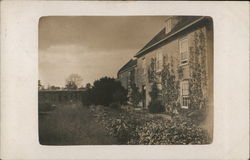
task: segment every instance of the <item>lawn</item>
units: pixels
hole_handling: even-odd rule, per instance
[[[101,125],[97,123],[87,107],[83,107],[80,103],[77,104],[62,104],[57,106],[57,109],[50,112],[46,114],[39,114],[39,138],[40,144],[47,145],[102,145],[115,144],[117,143],[116,139],[111,136],[107,135],[106,130]]]

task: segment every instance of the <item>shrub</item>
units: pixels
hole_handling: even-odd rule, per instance
[[[48,112],[53,110],[56,109],[55,105],[51,105],[50,103],[40,103],[38,104],[39,112]]]
[[[119,102],[112,102],[113,103],[109,104],[109,107],[113,109],[121,109],[121,106]]]
[[[82,103],[83,105],[87,105],[87,106],[91,104],[92,103],[91,90],[92,89],[87,89],[87,90],[83,92],[82,97]]]
[[[126,102],[127,100],[127,92],[122,86],[120,82],[115,80],[114,78],[104,77],[100,79],[95,81],[92,90],[91,88],[91,93],[90,98],[93,104],[98,105],[103,105],[108,106],[110,103],[115,102],[119,102],[122,104]]]
[[[117,112],[113,111],[106,107],[100,109],[92,108],[92,112],[96,115],[98,121],[102,125],[108,130],[108,134],[117,138],[120,144],[162,144],[166,145],[169,144],[208,144],[210,141],[208,132],[192,122],[191,120],[184,117],[177,116],[171,119],[166,119],[160,116],[154,115],[154,116],[147,114],[139,112]]]
[[[159,91],[157,87],[156,83],[153,83],[151,92],[149,93],[151,97],[151,100],[149,106],[148,106],[150,114],[151,113],[160,113],[165,112],[165,108],[162,104],[160,100],[158,100],[158,97]]]
[[[123,88],[121,88],[117,90],[113,93],[113,101],[118,103],[121,104],[125,104],[125,103],[127,100],[127,93],[125,89]]]
[[[149,112],[152,113],[160,113],[165,112],[165,108],[161,103],[161,101],[157,100],[153,100],[155,101],[151,101],[148,107],[149,108]]]
[[[192,112],[188,114],[188,116],[193,122],[197,124],[201,123],[205,120],[206,116],[206,114],[205,110],[194,110],[196,111],[192,111]]]
[[[130,85],[132,90],[132,91],[130,96],[132,104],[136,106],[137,105],[138,105],[142,98],[142,96],[140,92],[138,87],[135,86],[137,85],[133,82],[132,84],[132,81]]]

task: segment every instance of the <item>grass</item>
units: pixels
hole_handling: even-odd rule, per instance
[[[77,104],[64,104],[57,106],[57,109],[45,115],[39,115],[39,138],[40,144],[45,145],[100,145],[117,144],[116,139],[110,136],[108,136],[106,130],[99,124],[95,121],[95,117],[91,114],[89,108],[85,107],[79,103]]]

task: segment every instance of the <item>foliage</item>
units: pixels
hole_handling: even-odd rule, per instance
[[[148,79],[149,83],[151,83],[155,81],[156,77],[156,58],[151,58],[150,67],[149,65],[148,72]]]
[[[76,90],[78,88],[76,84],[74,83],[76,82],[70,81],[68,83],[67,81],[66,87],[65,85],[66,89],[71,90]]]
[[[65,85],[67,89],[75,89],[79,88],[82,83],[83,80],[81,76],[77,74],[73,74],[69,75],[69,76],[66,80],[66,85]]]
[[[41,80],[38,80],[38,90],[44,90],[44,86],[42,84]]]
[[[90,90],[90,95],[91,103],[94,104],[99,105],[103,105],[108,106],[110,103],[115,102],[119,102],[120,104],[124,104],[127,100],[127,92],[122,86],[120,82],[115,80],[114,78],[104,77],[100,79],[95,81],[93,86]]]
[[[117,102],[112,102],[113,103],[109,104],[109,107],[113,109],[121,109],[121,104]]]
[[[176,106],[178,106],[177,102],[179,95],[179,81],[177,81],[173,70],[173,60],[171,57],[171,65],[168,63],[167,62],[166,57],[164,57],[163,68],[162,73],[161,71],[162,87],[163,101],[165,105],[169,108]]]
[[[41,80],[38,80],[38,88],[41,88],[42,87]]]
[[[142,96],[140,92],[138,87],[136,86],[135,81],[135,70],[133,69],[130,74],[130,86],[131,90],[130,97],[130,101],[131,101],[133,105],[138,105],[142,98]]]
[[[149,112],[152,113],[161,113],[165,111],[164,105],[163,107],[161,100],[160,102],[159,97],[159,90],[156,84],[157,83],[153,83],[151,92],[149,93],[151,98],[151,100],[148,107],[149,108]]]
[[[206,68],[205,70],[206,65],[205,42],[205,36],[202,30],[199,31],[195,33],[194,47],[190,47],[190,60],[191,76],[189,82],[190,102],[190,106],[191,106],[193,110],[198,110],[205,107],[207,102],[206,97],[201,89],[207,87],[206,84]]]
[[[82,91],[82,104],[87,106],[91,105],[93,101],[92,92],[91,88],[87,88],[83,93]]]
[[[122,86],[118,86],[120,87],[116,89],[118,90],[115,90],[113,94],[113,98],[112,103],[114,101],[115,102],[121,105],[121,104],[125,104],[127,101],[127,92]]]
[[[136,105],[140,104],[139,103],[142,99],[142,94],[140,92],[138,86],[137,88],[135,83],[131,83],[131,89],[132,91],[130,96],[132,104]]]
[[[149,112],[152,113],[160,113],[165,112],[165,108],[162,104],[160,100],[153,100],[155,101],[151,101],[148,107],[149,108]]]
[[[89,83],[87,83],[85,87],[87,89],[91,89],[92,87],[93,86]]]
[[[49,89],[52,90],[60,90],[60,87],[52,85],[52,87],[51,85]]]
[[[151,101],[156,100],[158,99],[159,91],[156,83],[154,82],[152,86],[152,88],[150,92],[149,91],[150,98],[151,96]]]
[[[162,116],[148,114],[143,112],[129,111],[131,112],[116,112],[108,110],[108,108],[98,107],[91,107],[92,112],[96,117],[98,122],[102,125],[108,130],[108,134],[117,138],[120,144],[162,144],[166,145],[171,144],[208,144],[210,141],[207,131],[201,128],[196,125],[190,120],[179,117],[175,117],[172,119],[167,119],[160,117]]]
[[[47,112],[55,110],[57,108],[55,106],[49,103],[43,103],[39,102],[38,106],[39,110],[39,113],[43,112]]]
[[[204,121],[206,117],[206,113],[204,109],[202,109],[198,110],[190,111],[192,112],[188,114],[188,116],[193,122],[194,123],[199,125],[200,124]]]

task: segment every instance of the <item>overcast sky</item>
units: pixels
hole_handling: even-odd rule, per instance
[[[160,16],[148,17],[135,17],[128,16],[124,17],[116,16],[109,17],[105,16],[101,17],[87,16],[77,17],[44,17],[40,19],[39,24],[39,78],[43,85],[48,85],[65,86],[65,80],[70,74],[75,73],[79,74],[83,79],[83,85],[90,83],[104,76],[115,77],[119,69],[127,62],[150,40],[164,27],[164,21],[167,17]]]

